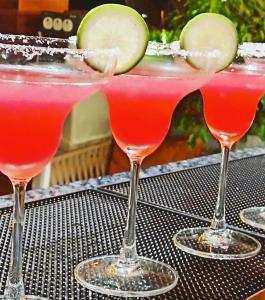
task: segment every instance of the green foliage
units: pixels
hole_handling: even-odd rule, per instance
[[[265,42],[265,0],[184,0],[185,13],[181,13],[177,10],[167,15],[165,22],[165,27],[162,31],[155,29],[151,31],[151,40],[155,40],[163,42],[170,42],[178,39],[182,29],[189,20],[200,13],[209,12],[219,13],[225,15],[235,23],[239,37],[239,42]]]
[[[154,30],[150,31],[150,40],[152,41],[156,41],[164,43],[170,43],[176,40],[178,40],[178,36],[177,36],[175,31],[173,30],[168,30],[164,29],[160,30],[156,29],[152,29]]]
[[[259,104],[258,110],[256,114],[255,120],[251,127],[249,131],[249,134],[255,135],[259,136],[262,141],[265,141],[265,95],[261,100]]]
[[[236,25],[239,37],[239,42],[265,42],[265,0],[184,0],[185,14],[178,11],[174,11],[166,17],[165,28],[161,30],[155,29],[151,31],[151,40],[169,43],[179,39],[180,32],[187,22],[195,16],[204,12],[211,12],[220,13],[231,19]],[[210,134],[204,121],[202,111],[202,100],[199,93],[193,93],[179,104],[173,118],[170,134],[188,134],[188,140],[191,147],[195,145],[196,138],[201,138],[206,144],[210,138]],[[257,135],[265,142],[265,96],[259,106],[255,121],[252,126],[249,133]]]
[[[168,15],[167,20],[167,26],[170,31],[174,32],[175,37],[178,37],[182,29],[188,21],[198,14],[205,12],[211,12],[223,14],[233,21],[236,25],[240,42],[245,42],[249,41],[256,42],[261,42],[265,41],[265,0],[186,0],[185,3],[186,10],[185,14],[181,14],[177,11],[174,12]]]
[[[199,91],[197,91],[185,97],[178,105],[173,115],[172,119],[172,123],[169,134],[171,135],[186,136],[188,140],[189,147],[195,147],[196,139],[199,138],[206,144],[208,143],[211,138],[211,136],[204,120],[202,109],[202,99],[201,95]]]

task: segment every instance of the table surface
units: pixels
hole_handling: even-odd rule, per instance
[[[109,175],[101,177],[78,181],[64,185],[60,185],[44,189],[37,189],[28,191],[26,199],[27,202],[36,201],[50,197],[62,195],[73,192],[85,190],[89,188],[101,187],[105,185],[118,183],[128,181],[129,179],[129,172],[121,172],[123,173],[118,173],[111,176]],[[203,156],[191,159],[168,163],[168,164],[157,165],[152,167],[141,170],[140,175],[141,178],[158,175],[201,166],[205,166],[213,164],[220,163],[221,154],[212,154],[214,155]],[[253,148],[248,148],[243,150],[239,150],[231,151],[230,156],[230,161],[237,160],[237,159],[250,157],[258,155],[265,155],[265,147],[255,147]],[[0,208],[9,207],[13,205],[13,199],[12,195],[5,195],[0,197]]]
[[[176,288],[170,292],[150,299],[165,300],[186,299],[211,299],[244,299],[265,287],[265,233],[240,223],[238,217],[239,208],[265,203],[265,184],[263,171],[265,166],[265,159],[262,151],[256,149],[251,152],[238,152],[230,164],[228,182],[228,198],[227,213],[229,224],[256,237],[262,243],[262,250],[255,257],[245,260],[223,261],[203,258],[187,254],[175,248],[171,238],[177,230],[188,227],[207,226],[212,214],[216,197],[219,168],[216,158],[211,157],[199,159],[189,163],[178,165],[157,167],[167,171],[150,173],[142,179],[137,221],[138,253],[168,263],[178,272],[179,278]],[[23,263],[24,277],[27,292],[45,296],[53,299],[120,299],[94,293],[80,286],[73,277],[73,269],[80,261],[93,256],[119,253],[126,219],[128,178],[125,174],[113,180],[109,178],[93,180],[79,185],[73,184],[71,189],[62,189],[60,196],[44,199],[27,204],[24,245],[24,259]],[[0,212],[0,292],[3,293],[10,255],[11,208],[2,208]]]

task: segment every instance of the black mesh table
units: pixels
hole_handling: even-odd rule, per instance
[[[220,168],[220,164],[214,164],[205,166],[193,168],[166,174],[146,178],[140,180],[139,198],[143,201],[157,206],[161,206],[169,208],[177,212],[184,212],[191,216],[209,221],[212,218],[216,202],[218,189],[218,183]],[[255,232],[259,233],[265,237],[265,232],[242,223],[239,217],[239,213],[243,208],[255,206],[265,206],[265,156],[261,155],[253,157],[240,159],[229,162],[227,186],[226,205],[226,216],[227,222],[231,227],[235,226],[247,231]],[[129,182],[124,182],[117,184],[109,185],[102,188],[127,197]]]
[[[149,178],[142,180],[138,216],[138,250],[139,254],[162,261],[172,266],[179,273],[179,280],[175,289],[166,294],[149,298],[150,300],[203,299],[229,300],[244,299],[265,287],[265,235],[250,228],[241,228],[249,231],[262,243],[262,251],[256,256],[247,260],[225,261],[206,259],[187,254],[175,248],[172,241],[173,234],[180,228],[208,225],[207,218],[211,216],[212,203],[208,200],[215,196],[216,177],[218,172],[218,165],[207,166],[207,167],[188,170]],[[107,254],[118,254],[121,245],[127,210],[127,203],[125,195],[126,183],[96,189],[92,189],[30,203],[27,205],[24,235],[24,254],[23,267],[26,292],[30,294],[40,295],[53,299],[121,299],[91,292],[78,284],[74,278],[73,273],[74,267],[83,260],[95,256]],[[265,162],[262,156],[249,159],[237,161],[231,164],[230,183],[230,197],[238,196],[235,201],[244,201],[249,204],[255,204],[255,196],[264,194],[265,188],[262,184],[261,171],[262,166]],[[0,209],[0,293],[3,293],[7,274],[10,255],[11,219],[11,209]],[[255,165],[258,169],[257,179],[253,182]],[[228,208],[237,211],[238,207],[235,205]],[[230,211],[231,221],[236,220],[232,218],[233,213]],[[235,189],[231,188],[233,184],[237,184]],[[176,204],[181,201],[187,205]],[[234,222],[234,226],[243,226]],[[249,170],[253,163],[253,171]],[[249,192],[246,184],[251,187]]]

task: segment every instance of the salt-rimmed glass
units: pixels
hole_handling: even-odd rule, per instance
[[[241,139],[246,133],[250,127],[254,119],[258,104],[260,100],[265,92],[265,66],[264,59],[260,58],[262,54],[261,49],[252,49],[241,46],[238,52],[238,56],[235,61],[225,70],[215,75],[201,90],[203,98],[204,114],[205,120],[210,131],[215,138],[220,142],[222,149],[221,172],[220,172],[218,196],[215,210],[213,218],[209,227],[200,227],[184,229],[178,232],[174,237],[174,241],[177,247],[189,253],[205,257],[219,259],[240,259],[252,257],[258,253],[261,247],[260,242],[251,236],[236,230],[230,228],[226,226],[225,209],[226,183],[229,153],[233,144]]]
[[[179,43],[169,44],[150,43],[145,56],[136,67],[127,74],[112,77],[109,85],[104,87],[107,96],[109,107],[111,128],[116,142],[129,158],[131,167],[127,219],[122,248],[120,254],[112,255],[106,252],[104,256],[92,258],[80,263],[75,270],[75,276],[79,283],[94,291],[110,295],[129,297],[141,297],[157,295],[171,290],[177,284],[178,274],[169,266],[163,262],[156,261],[156,248],[150,248],[146,243],[146,254],[152,258],[137,255],[136,242],[136,213],[138,184],[140,167],[143,159],[157,149],[165,137],[169,128],[173,111],[182,98],[191,92],[199,88],[208,81],[213,74],[212,66],[214,61],[222,54],[217,51],[209,52],[189,52],[179,49]],[[137,227],[142,227],[142,232],[146,232],[146,238],[151,234],[156,234],[152,230],[152,224],[146,224],[145,220],[141,220]],[[193,59],[203,60],[205,69],[201,70],[193,67],[187,61]],[[163,251],[163,247],[171,247],[171,240],[166,240],[156,245],[158,251]]]
[[[260,69],[263,74],[263,89],[265,95],[265,43],[244,43],[240,48],[241,55],[243,55],[248,63],[254,68]],[[252,226],[265,230],[265,206],[263,207],[254,207],[246,208],[240,212],[240,217],[242,221]]]
[[[57,150],[65,119],[75,103],[97,92],[103,85],[107,83],[114,70],[118,51],[114,49],[99,50],[95,49],[77,50],[70,40],[62,39],[46,38],[0,34],[0,129],[1,133],[0,144],[0,171],[7,175],[13,184],[14,194],[13,226],[10,268],[4,296],[1,299],[41,299],[48,295],[25,296],[28,286],[24,287],[22,276],[22,247],[24,216],[24,206],[25,192],[27,184],[32,177],[38,174],[51,159]],[[97,72],[89,67],[85,61],[93,59],[102,60],[103,72]],[[26,239],[24,243],[24,252],[30,252],[32,245]],[[51,295],[53,300],[57,295]],[[35,256],[38,250],[34,249]]]

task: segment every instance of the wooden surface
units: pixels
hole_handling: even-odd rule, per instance
[[[37,14],[38,15],[32,14],[34,15],[28,14],[19,14],[17,20],[17,33],[22,33],[28,35],[37,35],[39,30],[40,30],[41,24],[41,15]]]
[[[69,9],[69,0],[8,0],[0,0],[0,32],[5,33],[37,35],[41,27],[41,14],[43,11],[64,12]]]
[[[18,0],[0,0],[0,9],[17,9],[18,5]]]
[[[265,289],[261,291],[260,291],[252,296],[246,299],[247,300],[265,300]]]
[[[19,0],[18,3],[18,11],[21,13],[41,13],[41,1],[39,0]]]
[[[0,32],[3,33],[16,33],[17,31],[17,27],[18,13],[17,9],[7,8],[0,8],[0,21],[1,19],[0,26]]]
[[[43,11],[63,12],[69,9],[69,0],[19,0],[18,3],[18,7],[19,13],[28,13],[39,14]]]
[[[68,10],[69,8],[69,0],[41,0],[42,6],[42,11],[62,12],[64,12]]]

